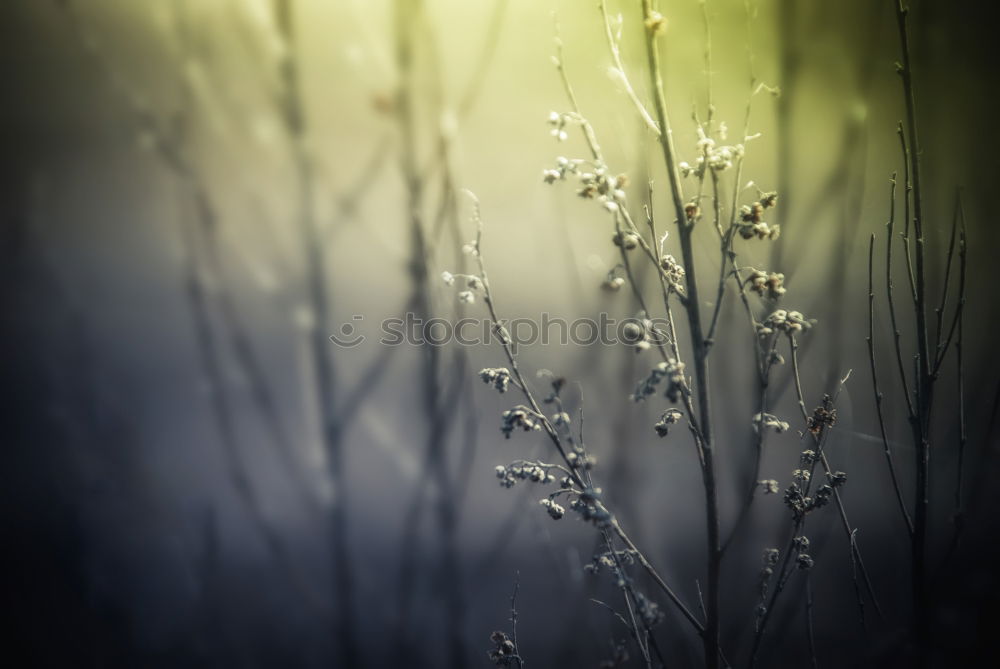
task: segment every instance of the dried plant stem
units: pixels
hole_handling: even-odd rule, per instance
[[[751,510],[759,482],[760,471],[766,439],[767,430],[761,427],[755,430],[752,474],[749,480],[748,490],[743,504],[726,539],[722,542],[721,551],[725,554]],[[758,366],[758,413],[762,416],[769,411],[769,393],[771,368],[773,368],[778,338],[775,334],[771,339],[771,343],[768,353],[763,362],[763,370]],[[756,330],[753,334],[755,347],[758,347]]]
[[[212,320],[211,296],[218,301],[222,325],[227,333],[234,361],[248,380],[251,396],[279,461],[310,507],[315,508],[315,500],[309,496],[301,468],[288,447],[290,442],[253,345],[245,335],[247,328],[243,325],[226,284],[216,233],[219,219],[201,175],[188,154],[184,133],[189,117],[191,92],[187,82],[181,87],[182,103],[174,124],[164,123],[132,96],[110,57],[84,24],[72,2],[57,2],[83,47],[92,55],[127,105],[138,130],[147,134],[160,161],[186,192],[194,209],[195,224],[179,223],[185,255],[185,288],[195,328],[196,345],[210,393],[212,411],[228,465],[226,473],[270,556],[282,570],[300,600],[325,615],[329,610],[302,576],[279,534],[272,528],[251,478],[250,469],[242,453],[233,403],[226,388],[222,348]],[[183,57],[189,46],[187,32],[181,32],[178,40]],[[213,274],[219,284],[214,292],[206,285],[205,274]]]
[[[903,497],[891,451],[885,423],[883,404],[883,396],[879,386],[875,353],[874,332],[874,301],[873,268],[875,234],[870,237],[868,274],[869,280],[869,330],[867,338],[869,357],[878,422],[886,459],[889,470],[895,496],[908,531],[912,538],[913,525]]]
[[[800,534],[805,521],[805,513],[797,517],[778,572],[779,576],[778,584],[773,592],[765,613],[757,629],[751,654],[751,666],[755,666],[763,636],[777,599],[790,576],[791,553],[794,538]],[[857,542],[856,531],[851,525],[837,487],[833,489],[833,496],[841,523],[848,537],[851,553],[851,562],[861,573],[867,591],[877,612],[881,616],[882,612]],[[825,426],[818,435],[808,430],[814,444],[817,457],[810,466],[808,480],[803,494],[807,496],[813,481],[817,461],[822,465],[823,473],[829,476],[833,473],[826,455],[824,446],[831,428]],[[797,401],[803,420],[807,421],[809,416],[804,399],[797,353],[798,345],[794,336],[789,336],[792,372]],[[832,399],[835,404],[850,375],[849,372],[840,381]],[[856,593],[863,621],[864,603],[859,589]]]
[[[333,501],[330,508],[329,535],[334,566],[334,600],[336,604],[337,618],[335,622],[338,650],[341,662],[346,666],[358,663],[359,654],[355,624],[354,585],[349,552],[348,517],[342,427],[337,419],[335,378],[336,374],[328,342],[330,302],[327,287],[327,272],[322,241],[315,215],[315,169],[307,144],[307,125],[299,76],[297,46],[292,0],[274,0],[274,14],[279,33],[285,43],[286,53],[280,64],[281,93],[279,97],[281,116],[290,140],[298,193],[296,218],[300,234],[306,277],[306,292],[314,321],[309,332],[309,346],[315,365],[315,387],[321,423],[321,437],[326,453],[327,468],[334,491]]]
[[[511,638],[514,648],[514,658],[517,661],[518,669],[522,669],[524,665],[523,658],[521,657],[517,639],[517,621],[518,615],[516,605],[516,601],[519,589],[519,572],[516,572],[514,583],[510,599]]]
[[[483,228],[478,202],[472,195],[474,204],[474,217],[477,223],[477,236],[474,246],[475,256],[479,269],[479,278],[482,282],[484,301],[495,329],[495,333],[507,360],[514,381],[541,425],[546,436],[553,445],[565,465],[574,484],[582,489],[588,487],[588,483],[571,464],[561,438],[542,410],[521,371],[508,334],[503,326],[497,310],[481,248]],[[705,627],[691,611],[631,540],[616,518],[611,514],[610,528],[613,533],[629,550],[634,552],[639,563],[660,589],[676,607],[700,636],[704,635]]]
[[[795,127],[794,102],[797,96],[800,69],[803,61],[800,44],[803,32],[797,24],[801,4],[795,0],[779,0],[777,12],[778,22],[780,83],[782,91],[776,102],[776,182],[783,201],[776,213],[776,222],[783,230],[787,230],[791,205],[795,198],[793,153],[793,142]],[[771,261],[774,267],[786,268],[786,246],[790,245],[790,237],[786,234],[775,241]],[[795,268],[787,267],[786,272]],[[795,253],[788,253],[791,258]]]
[[[909,167],[912,184],[913,225],[916,238],[914,301],[917,346],[916,357],[916,415],[911,421],[916,458],[914,530],[912,544],[912,587],[914,603],[914,637],[924,650],[929,645],[930,629],[926,581],[926,551],[929,501],[930,417],[933,404],[935,374],[928,341],[924,240],[923,192],[921,180],[920,155],[913,76],[907,19],[910,10],[900,0],[894,0],[901,51],[901,61],[897,67],[902,83],[906,112],[906,130],[909,147]],[[928,662],[927,652],[920,652],[921,662]]]
[[[660,129],[636,94],[629,80],[624,66],[621,60],[619,43],[620,35],[616,36],[611,25],[611,20],[608,14],[605,0],[600,0],[600,11],[602,16],[606,39],[613,59],[615,69],[627,95],[639,114],[648,129],[658,136],[660,135]]]
[[[812,669],[818,669],[819,665],[817,653],[814,626],[814,617],[813,613],[814,607],[814,601],[812,581],[812,572],[806,574],[806,598],[805,602],[806,616],[807,637],[810,656],[810,662]]]
[[[833,497],[841,522],[842,527],[847,537],[853,556],[860,570],[869,595],[878,614],[882,617],[882,611],[857,541],[856,530],[850,522],[838,488],[833,487]],[[798,357],[798,344],[794,336],[790,336],[791,358],[795,391],[803,420],[808,423],[809,415],[804,401]],[[812,438],[819,461],[822,465],[824,474],[830,477],[833,472],[828,460],[824,446],[826,430],[820,436],[811,431],[807,431]],[[839,381],[836,393],[833,398],[835,403],[852,372],[848,370],[847,374]],[[858,601],[859,607],[863,609],[863,602],[859,594]]]
[[[966,297],[965,284],[967,241],[964,225],[964,213],[962,213],[963,228],[960,234],[961,288],[960,301],[958,307],[958,338],[956,344],[957,366],[957,378],[959,437],[958,467],[956,485],[956,522],[961,522],[964,511],[963,492],[964,458],[967,439],[965,408],[964,355],[964,317]],[[960,534],[960,525],[955,534]]]
[[[622,584],[621,588],[628,615],[627,623],[639,648],[648,669],[652,669],[652,663],[649,651],[648,645],[644,640],[644,636],[640,631],[633,603],[636,599],[630,580],[625,571],[619,555],[615,549],[611,534],[606,530],[602,530],[602,534],[606,545],[614,563]]]
[[[708,346],[702,328],[698,288],[692,238],[694,222],[687,219],[666,104],[657,37],[662,18],[654,8],[652,0],[642,0],[643,16],[645,23],[646,50],[656,116],[660,130],[659,139],[668,176],[684,266],[686,271],[686,298],[684,305],[686,310],[693,355],[695,388],[697,399],[699,433],[696,440],[700,447],[702,474],[706,500],[707,549],[707,590],[705,604],[707,614],[703,640],[706,668],[715,669],[719,666],[720,600],[719,588],[722,556],[720,538],[720,516],[715,476],[708,365]]]
[[[464,630],[465,608],[457,543],[457,510],[454,497],[456,489],[447,461],[447,434],[451,424],[453,402],[444,391],[444,367],[441,349],[435,346],[425,346],[422,354],[421,397],[428,424],[424,448],[425,454],[424,465],[404,531],[404,543],[401,563],[399,616],[395,654],[398,662],[407,652],[410,639],[409,620],[414,585],[416,533],[426,485],[433,481],[437,489],[435,512],[441,539],[440,581],[443,585],[447,617],[447,662],[450,667],[465,666]],[[432,315],[429,275],[430,247],[423,214],[427,183],[421,173],[418,158],[414,69],[417,28],[427,27],[423,3],[402,1],[395,5],[395,50],[400,79],[396,100],[396,112],[401,138],[400,168],[406,191],[406,213],[411,243],[409,264],[412,288],[411,307],[418,318],[426,320]],[[451,177],[447,164],[447,141],[443,139],[439,144],[444,167],[443,178],[445,195],[439,213],[439,222],[447,216]],[[423,41],[428,50],[433,50],[433,40],[427,39]]]
[[[908,418],[911,422],[915,420],[916,412],[911,395],[904,363],[900,327],[898,321],[894,295],[894,284],[892,274],[892,262],[893,232],[895,220],[895,191],[896,183],[894,174],[891,184],[890,216],[887,225],[886,267],[886,279],[887,300],[891,325],[893,332],[894,351],[902,392],[906,402]]]

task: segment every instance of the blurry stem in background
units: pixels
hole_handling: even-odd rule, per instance
[[[463,580],[459,564],[457,544],[458,507],[447,455],[447,433],[453,420],[457,397],[451,397],[445,391],[442,348],[426,344],[421,349],[422,363],[420,396],[423,414],[428,420],[424,465],[416,483],[416,496],[404,521],[404,538],[400,553],[401,565],[397,627],[395,634],[394,660],[401,662],[412,653],[413,633],[410,617],[414,587],[413,576],[419,551],[417,527],[420,521],[419,509],[432,481],[434,485],[436,515],[441,537],[442,558],[437,573],[437,586],[444,591],[447,619],[447,665],[456,668],[465,665]],[[417,33],[420,27],[427,27],[425,8],[419,0],[397,0],[394,7],[394,39],[399,80],[394,109],[399,125],[401,140],[400,167],[407,196],[406,205],[411,244],[409,267],[412,287],[411,306],[417,318],[425,321],[432,316],[431,291],[428,266],[431,254],[423,213],[427,183],[419,166],[414,91]],[[447,164],[447,139],[442,131],[440,152],[444,165],[444,196],[439,221],[450,211],[447,200],[452,195],[451,177]],[[466,381],[459,377],[454,388],[460,389]],[[434,44],[427,39],[426,49],[432,52]],[[453,373],[463,366],[449,365]]]
[[[254,526],[262,538],[268,551],[286,571],[292,584],[301,595],[307,595],[307,601],[315,604],[310,588],[304,585],[294,569],[283,542],[267,521],[259,498],[251,480],[249,470],[243,455],[233,410],[225,385],[220,352],[212,329],[210,312],[203,280],[203,269],[198,267],[198,247],[194,225],[181,223],[186,260],[186,288],[195,330],[198,349],[213,412],[227,464],[226,471],[235,490],[243,503]]]
[[[279,100],[282,119],[290,140],[298,193],[296,218],[302,243],[307,298],[312,317],[309,330],[309,343],[315,370],[316,393],[321,424],[320,431],[333,493],[330,504],[328,530],[333,562],[331,571],[334,588],[336,639],[340,661],[343,666],[354,666],[359,660],[355,622],[352,567],[349,554],[348,513],[343,441],[344,432],[335,410],[335,370],[327,335],[330,331],[328,281],[324,253],[325,249],[316,222],[314,197],[315,175],[307,141],[307,125],[299,80],[295,24],[291,0],[274,0],[274,18],[285,47],[279,70],[281,85]]]
[[[837,226],[838,238],[835,243],[829,286],[847,286],[849,260],[862,219],[866,179],[868,132],[868,102],[876,68],[871,67],[879,40],[882,13],[877,3],[870,3],[868,16],[862,23],[870,28],[865,50],[857,60],[858,66],[855,73],[856,91],[844,122],[844,137],[838,159],[827,186],[827,192],[818,196],[836,203],[840,220]],[[824,386],[831,389],[843,367],[844,341],[848,339],[847,308],[848,290],[833,290],[828,293],[832,299],[829,321],[835,329],[831,340],[835,344],[829,356]],[[817,203],[804,210],[811,216],[818,214],[821,204]],[[803,253],[798,248],[794,250],[795,257],[802,257]],[[834,195],[839,191],[844,194],[839,197]],[[807,240],[805,235],[799,239]]]
[[[396,51],[400,78],[395,110],[402,139],[401,169],[408,193],[408,215],[412,241],[410,267],[413,289],[409,307],[422,313],[425,319],[431,315],[431,288],[428,269],[435,248],[446,231],[459,240],[458,212],[454,174],[449,160],[452,133],[474,106],[495,53],[507,0],[496,0],[480,57],[454,111],[447,109],[441,87],[441,73],[433,27],[421,2],[397,4]],[[466,581],[461,577],[457,544],[458,512],[467,493],[475,452],[477,423],[474,408],[467,407],[462,450],[458,457],[456,473],[451,477],[446,447],[448,432],[469,387],[468,356],[463,348],[454,353],[455,360],[445,363],[437,346],[424,348],[423,399],[430,422],[423,465],[404,521],[399,575],[395,655],[400,659],[412,650],[411,610],[419,550],[419,527],[426,496],[436,493],[436,507],[443,557],[437,577],[438,587],[446,592],[449,638],[448,655],[451,666],[461,666],[465,661],[464,633],[465,605],[463,590]],[[433,82],[435,111],[439,120],[429,161],[420,168],[418,161],[416,117],[414,112],[413,85],[416,31],[421,29]],[[440,202],[433,218],[425,227],[422,211],[429,185],[434,178],[441,178]],[[445,389],[444,370],[452,377],[452,388]],[[455,265],[460,268],[467,260],[459,251]]]
[[[509,0],[495,0],[492,14],[488,23],[489,27],[475,66],[454,110],[454,120],[457,127],[471,112],[481,93],[482,87],[487,78],[487,73],[493,61],[499,41],[504,16]],[[437,144],[428,161],[419,172],[429,179],[434,176],[439,168],[446,167],[448,152],[449,137],[448,133],[441,131],[438,136]],[[426,13],[422,20],[427,21]]]
[[[790,205],[794,203],[793,168],[794,107],[802,58],[799,40],[800,31],[797,21],[802,3],[798,0],[779,0],[776,12],[778,18],[779,80],[781,92],[776,102],[776,171],[776,188],[782,199],[782,206],[776,211],[776,222],[785,234],[775,240],[770,260],[772,267],[781,268],[783,272],[790,276],[795,268],[786,261],[785,247],[789,242],[787,226],[789,221]]]
[[[221,307],[220,314],[232,342],[234,358],[251,385],[251,395],[272,438],[272,444],[286,472],[303,495],[308,494],[299,463],[294,462],[288,442],[279,441],[284,433],[271,394],[261,373],[261,367],[231,301],[215,243],[215,231],[219,221],[201,177],[185,152],[184,135],[190,109],[190,92],[186,83],[182,88],[183,103],[177,117],[169,124],[160,121],[134,97],[97,40],[83,23],[70,0],[59,0],[56,5],[66,15],[79,42],[96,60],[125,101],[138,129],[152,140],[153,147],[165,167],[188,192],[194,207],[195,222],[188,225],[180,221],[181,239],[185,249],[186,266],[185,287],[196,331],[196,343],[210,393],[212,409],[228,465],[227,474],[255,529],[260,535],[271,557],[283,570],[293,588],[311,606],[322,609],[322,605],[303,582],[281,539],[271,528],[250,478],[249,469],[243,457],[232,407],[223,372],[222,354],[212,327],[209,294],[204,282],[206,274],[212,274],[216,281],[216,295]],[[187,33],[180,33],[181,47],[187,48]]]

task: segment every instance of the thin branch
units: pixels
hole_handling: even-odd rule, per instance
[[[903,395],[907,405],[907,414],[911,421],[916,417],[916,412],[908,385],[903,357],[900,328],[898,323],[894,297],[894,284],[892,274],[892,263],[893,231],[895,220],[895,198],[896,182],[894,173],[891,180],[890,197],[890,213],[887,226],[886,267],[885,278],[890,321],[893,332],[895,356]]]
[[[867,339],[870,367],[878,421],[885,454],[895,495],[909,535],[913,536],[913,525],[903,497],[893,460],[886,428],[883,407],[883,395],[879,387],[875,353],[874,332],[874,303],[873,268],[875,233],[870,237],[868,270],[869,328]],[[890,238],[887,243],[892,243]]]
[[[946,255],[946,263],[939,305],[935,310],[936,318],[935,346],[936,356],[943,358],[942,350],[946,348],[942,343],[942,328],[947,306],[952,268],[955,251],[960,207],[960,192],[956,192],[956,196],[949,239],[948,249]]]
[[[604,25],[605,35],[614,63],[614,73],[624,88],[627,95],[635,107],[646,126],[657,136],[661,134],[660,129],[636,94],[629,80],[620,56],[620,26],[617,38],[612,30],[611,21],[607,11],[605,0],[600,0],[600,9]]]
[[[810,662],[812,669],[818,669],[819,665],[818,661],[814,628],[814,614],[813,616],[814,602],[812,580],[812,574],[810,570],[806,575],[806,598],[805,603],[806,615],[807,635],[810,658]]]
[[[516,600],[519,588],[519,572],[515,572],[515,579],[510,599],[511,629],[512,633],[511,638],[514,648],[514,657],[517,661],[519,669],[523,668],[524,664],[518,645],[517,636],[517,617]]]

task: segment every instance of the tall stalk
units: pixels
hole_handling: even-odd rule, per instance
[[[711,410],[708,363],[708,345],[703,331],[692,241],[695,220],[687,216],[666,104],[658,44],[658,38],[664,18],[654,9],[653,0],[641,0],[645,24],[646,50],[656,118],[660,130],[659,140],[669,181],[683,263],[686,270],[686,299],[682,302],[686,312],[691,342],[698,418],[696,439],[699,443],[699,454],[706,500],[707,554],[707,590],[704,601],[706,616],[705,630],[702,636],[706,666],[710,669],[719,667],[719,588],[721,564],[720,521],[716,484],[711,426]]]
[[[349,551],[347,495],[343,448],[343,429],[336,410],[335,368],[327,335],[330,330],[330,302],[327,288],[328,274],[324,255],[325,247],[318,228],[315,211],[315,172],[308,145],[308,131],[301,90],[292,0],[275,0],[274,8],[277,27],[286,47],[280,66],[281,93],[279,100],[282,119],[290,139],[292,156],[298,190],[296,218],[302,244],[307,299],[313,318],[309,332],[309,346],[315,366],[315,387],[321,424],[321,437],[326,455],[326,462],[333,493],[329,515],[328,527],[333,563],[334,601],[337,615],[335,623],[339,657],[343,666],[353,666],[358,660],[352,573]]]
[[[909,8],[904,6],[902,0],[894,0],[901,51],[901,62],[896,65],[902,83],[905,105],[909,171],[911,183],[907,184],[907,196],[912,204],[915,245],[914,305],[916,324],[916,390],[915,415],[911,413],[910,420],[916,458],[915,467],[915,503],[911,548],[912,570],[912,590],[914,602],[914,634],[919,644],[926,644],[930,630],[927,612],[926,565],[926,550],[929,500],[930,418],[932,408],[935,376],[929,350],[926,305],[925,249],[922,187],[920,164],[920,150],[908,26]]]

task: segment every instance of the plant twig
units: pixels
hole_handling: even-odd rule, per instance
[[[874,233],[870,237],[868,270],[869,302],[869,329],[867,339],[870,367],[880,432],[884,448],[884,452],[889,470],[895,496],[908,531],[912,539],[913,525],[906,506],[899,483],[887,433],[883,408],[883,396],[879,386],[875,353],[874,332],[874,305],[873,264],[875,237]],[[890,238],[887,243],[892,243]]]

